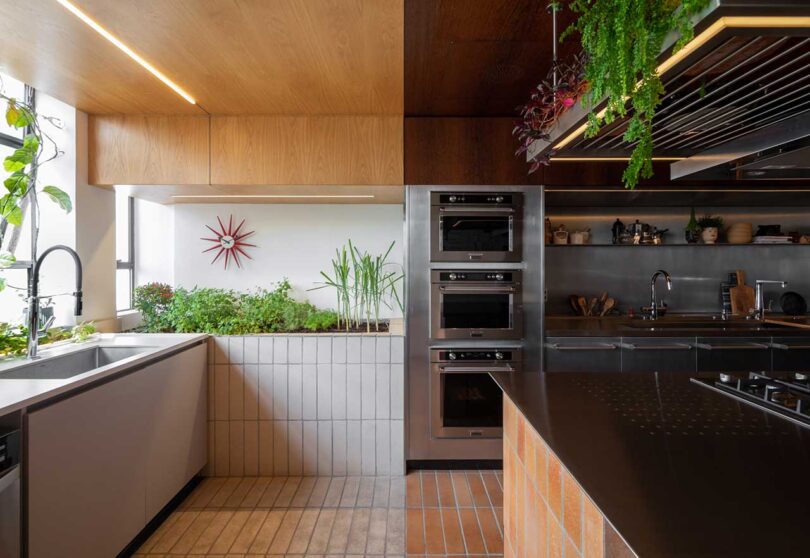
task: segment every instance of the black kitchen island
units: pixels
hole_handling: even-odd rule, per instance
[[[628,556],[631,549],[639,558],[770,557],[806,556],[810,552],[800,533],[810,519],[810,485],[806,482],[810,467],[810,429],[692,383],[689,374],[659,373],[492,373],[505,395],[505,536],[508,556],[527,556],[537,547],[550,556],[571,545],[583,558]]]

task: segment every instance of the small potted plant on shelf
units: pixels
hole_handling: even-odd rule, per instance
[[[705,215],[699,219],[697,223],[701,230],[701,238],[705,244],[714,244],[717,242],[719,235],[719,230],[723,225],[723,219],[718,216]]]
[[[700,237],[700,227],[696,218],[695,210],[693,207],[691,210],[689,222],[687,224],[685,228],[685,239],[688,244],[696,244]]]

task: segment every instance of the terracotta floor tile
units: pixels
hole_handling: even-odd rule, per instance
[[[483,506],[488,507],[491,505],[487,493],[481,474],[477,471],[467,471],[467,478],[471,493],[474,505],[477,506]]]
[[[424,510],[425,533],[426,551],[427,554],[445,554],[445,548],[441,514],[439,508],[428,508]]]
[[[185,554],[190,553],[196,542],[205,531],[215,518],[218,512],[213,510],[203,510],[177,542],[170,551],[174,554]]]
[[[459,509],[465,542],[468,554],[485,554],[486,550],[480,530],[476,514],[474,509]]]
[[[425,536],[424,529],[423,514],[421,509],[408,509],[406,515],[407,526],[406,529],[406,554],[425,554]]]
[[[268,508],[273,506],[286,482],[286,478],[280,477],[273,478],[270,484],[260,498],[257,507]]]
[[[242,502],[253,486],[257,479],[248,477],[247,478],[243,478],[234,491],[230,495],[225,502],[224,507],[233,508],[237,508],[241,506]]]
[[[484,474],[482,477],[488,494],[493,507],[503,507],[503,494],[502,485],[494,474]]]
[[[560,525],[553,515],[549,515],[547,523],[548,543],[548,558],[562,558],[563,546],[563,533]]]
[[[232,553],[242,554],[246,553],[253,543],[268,514],[268,510],[256,510],[251,512],[241,531],[228,551]]]
[[[251,508],[257,507],[264,493],[271,484],[272,479],[268,477],[259,477],[245,496],[240,507]]]
[[[422,506],[422,499],[421,476],[418,472],[410,472],[406,478],[406,503],[409,508]]]
[[[327,552],[331,554],[345,554],[348,540],[354,512],[354,509],[339,509],[334,523],[327,548]]]
[[[457,505],[454,493],[453,483],[449,472],[445,471],[437,471],[436,476],[439,496],[440,506],[445,507],[453,507]]]
[[[302,477],[288,477],[277,498],[274,507],[289,507],[295,495],[302,480]]]
[[[456,499],[458,507],[473,507],[473,500],[471,491],[467,479],[466,471],[453,471],[451,474]]]
[[[315,477],[304,477],[301,481],[295,494],[291,502],[291,507],[305,507],[309,500],[317,480]]]
[[[230,496],[240,483],[242,479],[240,478],[233,477],[227,479],[222,485],[220,489],[212,498],[207,507],[222,507]]]
[[[301,509],[291,509],[286,512],[267,553],[276,554],[282,554],[286,553],[289,547],[303,513]]]
[[[425,507],[439,507],[439,501],[438,490],[435,471],[424,471],[421,473],[422,481],[422,505]]]
[[[249,517],[250,513],[249,511],[240,510],[235,512],[218,536],[209,549],[209,553],[214,554],[218,553],[223,554],[229,551],[236,538]]]
[[[306,506],[313,507],[318,507],[322,506],[329,488],[331,481],[330,477],[318,477],[308,502]]]
[[[487,552],[489,554],[503,554],[504,550],[502,534],[499,528],[497,521],[491,508],[480,507],[475,509],[477,514]]]
[[[457,508],[442,508],[441,511],[443,527],[446,545],[447,554],[465,554],[465,549],[464,540]]]
[[[248,551],[254,553],[262,554],[267,552],[282,522],[286,512],[283,510],[272,510],[267,515],[263,523],[259,529]]]
[[[604,554],[604,521],[601,514],[591,500],[587,496],[584,499],[584,546],[583,551],[586,558],[603,558]]]
[[[311,554],[322,554],[326,552],[329,538],[336,514],[336,509],[323,509],[320,513],[313,532],[307,552]]]
[[[157,554],[169,552],[174,545],[179,541],[182,536],[198,516],[201,511],[183,511],[174,513],[178,516],[171,526],[155,544],[151,552]]]
[[[562,520],[562,474],[560,462],[553,454],[549,453],[548,458],[548,469],[547,473],[548,483],[548,494],[547,498],[550,509],[558,520]]]

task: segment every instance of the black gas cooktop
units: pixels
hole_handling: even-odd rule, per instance
[[[760,373],[750,372],[748,373],[722,373],[690,378],[693,382],[723,393],[770,412],[787,418],[810,428],[810,373],[806,372]]]

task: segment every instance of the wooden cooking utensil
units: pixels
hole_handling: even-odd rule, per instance
[[[729,292],[730,296],[732,316],[747,316],[755,306],[755,292],[754,288],[745,284],[745,274],[743,270],[736,270],[737,280],[737,286],[731,288]]]
[[[600,307],[603,307],[608,298],[608,293],[609,292],[606,291],[602,292],[599,298],[599,303]]]
[[[587,317],[588,313],[588,304],[586,298],[583,296],[579,296],[577,302],[578,302],[578,306],[582,315]]]
[[[604,316],[615,307],[616,302],[614,298],[608,297],[603,305],[602,310],[600,316]]]
[[[588,308],[588,316],[593,316],[595,313],[596,308],[598,300],[597,298],[592,298],[590,301]]]
[[[580,314],[580,310],[578,302],[578,296],[576,295],[569,295],[569,303],[571,307],[575,314]]]

